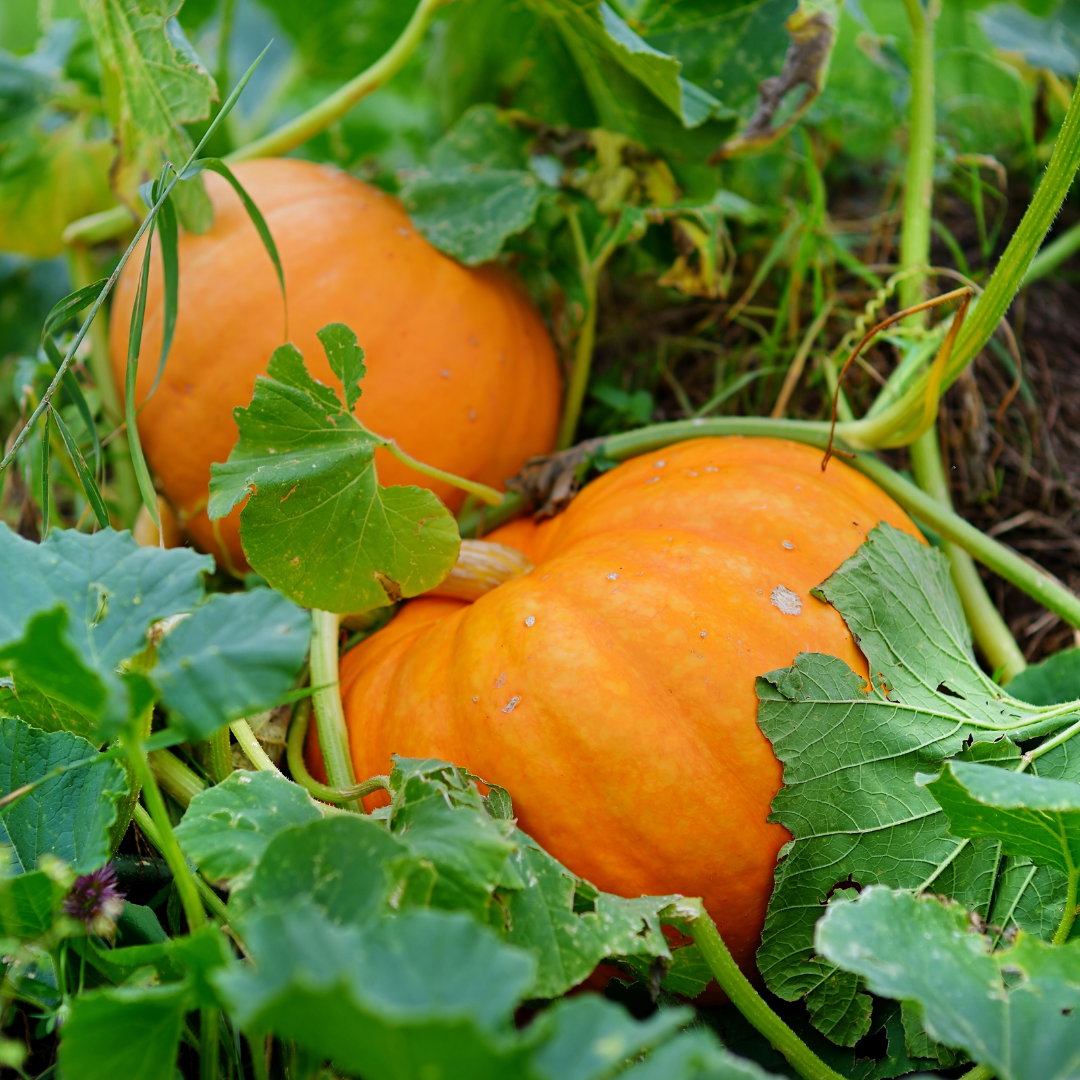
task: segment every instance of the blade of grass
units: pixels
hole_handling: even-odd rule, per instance
[[[84,457],[77,443],[59,412],[50,411],[59,432],[78,475],[87,499],[101,528],[107,528],[110,524],[109,513],[100,490],[93,474],[88,467]]]
[[[47,537],[50,523],[50,485],[49,481],[50,467],[49,449],[50,445],[50,421],[53,413],[51,409],[46,412],[42,431],[39,466],[40,474],[40,501],[42,516],[41,537],[42,541]]]

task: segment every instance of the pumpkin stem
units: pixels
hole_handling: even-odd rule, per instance
[[[461,544],[458,560],[447,577],[425,595],[447,597],[470,601],[474,601],[503,583],[528,573],[533,567],[533,563],[520,550],[506,545],[479,540],[464,539]]]

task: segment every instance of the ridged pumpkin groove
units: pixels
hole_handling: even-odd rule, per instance
[[[472,604],[433,598],[410,601],[389,625],[343,657],[341,680],[355,770],[360,778],[385,771],[391,754],[448,759],[510,790],[521,826],[567,866],[603,889],[624,895],[679,893],[702,897],[739,964],[751,971],[785,828],[767,821],[772,798],[781,785],[781,768],[756,722],[755,676],[790,664],[801,650],[836,654],[866,677],[866,664],[838,612],[809,593],[852,554],[880,520],[918,536],[906,514],[873,483],[836,459],[822,474],[820,450],[773,439],[700,439],[629,461],[587,486],[562,515],[539,525],[522,519],[492,533],[489,539],[519,547],[537,564],[529,574],[502,585]],[[802,610],[776,593],[778,585],[797,595]]]
[[[290,334],[317,380],[338,385],[315,334],[330,321],[350,325],[365,350],[368,370],[356,415],[374,431],[393,438],[417,460],[499,488],[532,455],[549,451],[555,440],[560,399],[560,375],[554,349],[539,316],[514,281],[497,266],[468,269],[439,252],[418,234],[394,198],[335,169],[298,160],[272,159],[238,164],[233,170],[265,217],[284,265]],[[256,378],[284,337],[284,311],[274,269],[236,194],[222,177],[209,173],[206,184],[215,208],[215,224],[206,235],[181,235],[179,315],[173,347],[161,385],[139,414],[139,431],[149,463],[195,544],[242,570],[245,565],[238,532],[239,510],[220,522],[210,523],[205,511],[211,462],[225,462],[237,436],[232,410],[250,402]],[[159,259],[150,280],[136,401],[142,403],[155,377],[164,311]],[[128,327],[142,258],[133,256],[117,285],[110,348],[118,385],[124,385]],[[376,452],[381,483],[430,486],[455,511],[464,497],[458,490],[414,473],[383,451]]]

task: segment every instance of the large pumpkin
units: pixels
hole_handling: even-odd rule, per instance
[[[395,199],[334,169],[302,161],[281,159],[237,164],[235,173],[265,217],[283,263],[288,301],[288,333],[318,380],[337,385],[315,332],[330,321],[350,325],[366,352],[367,372],[356,414],[376,432],[395,438],[404,449],[425,463],[499,487],[530,456],[552,448],[558,421],[560,378],[554,350],[540,318],[510,277],[495,265],[469,270],[440,253],[418,234]],[[226,557],[236,570],[245,565],[238,534],[238,513],[212,524],[205,513],[211,462],[225,462],[237,437],[232,409],[250,402],[256,377],[284,338],[284,310],[272,265],[234,190],[220,177],[210,173],[206,183],[215,208],[215,224],[207,234],[181,236],[179,319],[163,382],[139,415],[139,432],[149,461],[184,527],[200,547]],[[149,289],[136,400],[143,401],[155,376],[163,322],[163,287],[158,262]],[[141,259],[136,253],[118,283],[112,328],[112,357],[118,384],[123,386],[129,321]],[[463,499],[460,491],[412,472],[383,451],[376,452],[381,482],[430,486],[455,510]]]
[[[702,897],[738,962],[750,969],[771,889],[777,852],[790,834],[767,819],[782,770],[756,723],[755,676],[791,663],[800,651],[830,652],[866,676],[866,663],[839,614],[809,592],[852,554],[879,520],[916,534],[904,511],[870,481],[836,459],[821,473],[821,451],[776,439],[700,439],[629,461],[589,485],[562,515],[542,524],[518,521],[488,537],[524,549],[537,564],[529,574],[502,585],[472,604],[436,598],[412,600],[388,626],[343,657],[341,679],[355,769],[360,778],[385,771],[390,754],[447,759],[509,789],[522,828],[576,873],[619,895],[680,893]]]

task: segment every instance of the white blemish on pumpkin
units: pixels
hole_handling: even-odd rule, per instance
[[[707,466],[705,469],[706,472],[710,472],[715,473],[719,471],[717,467],[711,466]]]
[[[535,616],[529,614],[524,621],[526,627],[532,627],[535,623]]]
[[[665,460],[657,460],[654,464],[654,468],[661,468],[665,466],[666,462]]]
[[[782,585],[777,585],[772,592],[770,598],[772,604],[784,614],[796,616],[800,614],[802,609],[802,600],[798,594]]]
[[[410,234],[410,230],[403,227],[399,227],[398,230],[399,234],[404,237],[408,237]]]
[[[645,483],[648,484],[659,482],[660,478],[658,477],[653,477],[646,480]]]
[[[782,541],[782,547],[788,550],[794,550],[795,546],[792,542],[784,540],[786,541]]]
[[[611,581],[617,580],[618,574],[614,572],[607,574],[607,580],[613,580]]]
[[[448,379],[450,378],[450,371],[447,369],[441,369],[440,373],[443,378]]]
[[[700,632],[700,637],[703,639],[707,637],[708,632],[704,630]]]
[[[494,684],[494,687],[497,689],[502,687],[504,684],[507,676],[507,672],[502,672]]]
[[[518,696],[513,696],[507,704],[507,705],[503,707],[501,711],[506,714],[511,714],[522,698]]]
[[[473,696],[472,700],[474,703],[478,702],[478,696]]]

